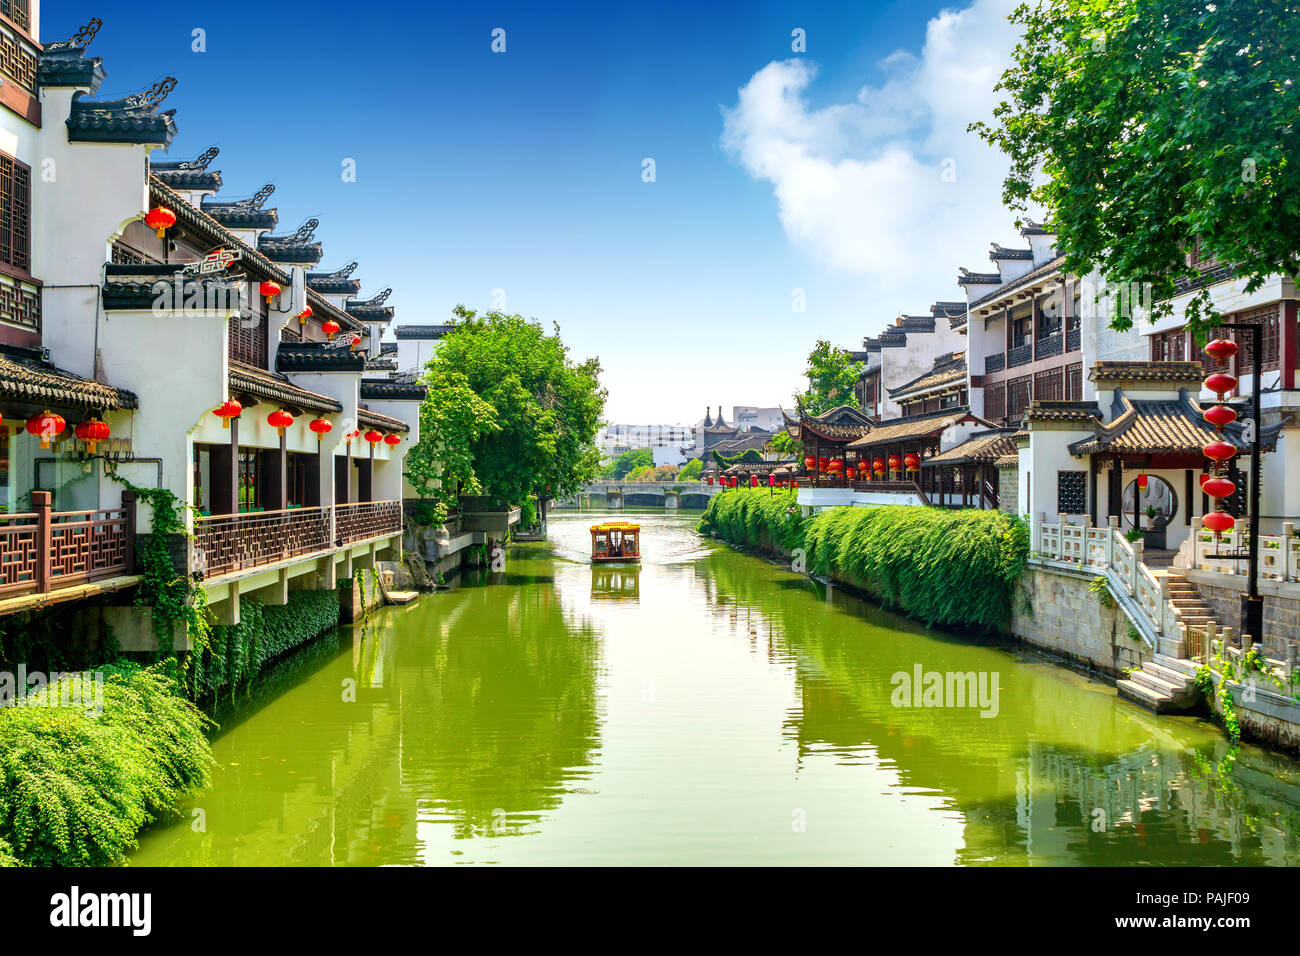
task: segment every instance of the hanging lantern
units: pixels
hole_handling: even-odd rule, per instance
[[[873,464],[873,470],[878,475],[884,475],[886,468],[886,463],[884,458],[875,458]]]
[[[398,445],[401,442],[401,438],[395,434],[389,434],[384,437],[384,442],[391,447]]]
[[[825,457],[820,457],[818,461],[819,470],[824,471],[828,470],[829,462],[829,458]]]
[[[1200,485],[1203,489],[1206,482],[1213,476],[1207,473],[1202,473],[1199,477],[1199,481]]]
[[[711,475],[707,478],[707,482],[710,486],[714,484],[714,479]]]
[[[268,280],[260,283],[259,290],[260,294],[268,301],[281,293],[282,287],[276,282]]]
[[[774,474],[769,474],[769,478],[768,481],[769,487],[773,487],[777,485],[776,479]]]
[[[277,429],[278,434],[283,435],[286,428],[292,426],[294,419],[292,415],[285,410],[279,409],[270,413],[267,418],[267,423]]]
[[[805,469],[810,472],[815,471],[816,470],[817,460],[812,456],[806,456],[804,460]]]
[[[1208,444],[1204,447],[1203,452],[1205,456],[1215,462],[1220,463],[1230,460],[1237,454],[1237,449],[1233,444],[1220,440]]]
[[[846,468],[845,475],[846,479],[850,481],[854,480],[856,475],[855,469],[851,466]]]
[[[1238,353],[1238,346],[1234,341],[1226,339],[1218,339],[1208,342],[1204,349],[1205,353],[1220,362],[1225,361]]]
[[[145,217],[145,223],[156,231],[158,238],[164,237],[167,229],[175,225],[177,218],[176,214],[168,208],[162,206],[158,206],[149,210]]]
[[[1206,378],[1203,384],[1206,389],[1218,395],[1221,401],[1226,394],[1236,388],[1238,383],[1236,378],[1225,373],[1214,373]]]
[[[1204,417],[1206,421],[1220,431],[1227,425],[1237,420],[1237,412],[1228,405],[1213,405],[1205,410]]]
[[[1223,511],[1215,511],[1203,515],[1201,520],[1204,527],[1218,535],[1231,530],[1235,525],[1235,519],[1229,514]]]
[[[915,454],[907,454],[904,460],[907,471],[915,471],[919,470],[920,461],[918,456]]]
[[[1236,484],[1228,478],[1220,477],[1208,477],[1201,486],[1205,494],[1212,498],[1219,499],[1231,496],[1236,490]]]
[[[832,474],[843,471],[844,465],[844,460],[836,458],[838,459],[832,459],[828,464],[827,470]]]
[[[110,428],[108,424],[96,418],[78,424],[73,431],[76,437],[86,443],[90,454],[95,454],[98,443],[109,438],[110,434]]]
[[[307,319],[311,317],[313,313],[313,308],[308,304],[300,314],[297,317],[299,321],[300,325],[305,325]]]
[[[348,442],[350,443],[356,438],[360,435],[359,429],[354,429],[345,436]]]
[[[364,436],[365,440],[373,446],[383,440],[383,434],[373,429],[366,431]]]
[[[309,422],[308,426],[311,431],[317,434],[318,441],[322,441],[326,434],[332,430],[332,424],[326,419],[322,417],[318,417]]]
[[[891,455],[888,460],[888,467],[890,472],[901,471],[901,461],[898,455]]]
[[[755,474],[750,476],[750,488],[757,488],[759,483],[758,480],[758,476]]]
[[[1149,480],[1147,474],[1141,472],[1138,476],[1136,481],[1138,489],[1143,491],[1147,489]]]
[[[45,449],[50,449],[52,440],[63,432],[66,427],[66,421],[62,416],[47,410],[28,419],[25,424],[25,430],[32,435],[40,438],[40,448]]]
[[[332,340],[333,336],[341,329],[339,325],[334,319],[326,319],[321,325],[321,329],[326,333],[328,338]]]
[[[242,411],[242,405],[237,401],[232,399],[226,401],[220,406],[212,410],[212,413],[221,419],[223,428],[229,428],[230,419],[237,417]]]

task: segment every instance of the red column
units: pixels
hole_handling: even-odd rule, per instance
[[[1282,302],[1279,317],[1280,350],[1279,365],[1281,372],[1281,387],[1286,388],[1295,388],[1297,354],[1300,349],[1300,332],[1297,328],[1297,302],[1292,300]]]
[[[48,593],[51,589],[52,563],[51,508],[52,493],[46,491],[33,491],[31,494],[32,506],[37,516],[37,533],[36,580],[37,590],[41,593]]]

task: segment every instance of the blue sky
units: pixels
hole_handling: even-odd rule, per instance
[[[49,3],[42,9],[42,40],[62,39],[95,14],[106,21],[90,50],[105,60],[104,97],[136,92],[169,73],[180,81],[163,108],[176,108],[179,131],[169,158],[187,158],[218,144],[226,198],[240,198],[273,181],[282,232],[315,215],[329,268],[359,259],[364,296],[391,285],[399,323],[443,322],[456,302],[486,310],[500,289],[506,310],[558,323],[575,356],[599,355],[605,368],[609,420],[637,423],[695,421],[706,404],[789,404],[805,355],[817,337],[849,346],[903,312],[924,312],[935,298],[957,298],[956,267],[987,267],[987,242],[1017,240],[995,200],[1003,164],[963,130],[992,101],[991,83],[1010,46],[1006,0],[967,0],[947,13],[936,3],[718,4],[703,12],[693,3],[433,5],[227,2],[219,6]],[[491,52],[493,28],[505,29],[506,52]],[[806,53],[791,51],[793,29],[806,30]],[[942,163],[955,160],[956,182],[941,182]],[[205,30],[206,53],[192,51],[194,29]],[[346,159],[356,160],[356,182],[340,176]],[[641,178],[646,157],[655,161],[655,182]],[[792,309],[796,289],[805,290],[806,312]]]

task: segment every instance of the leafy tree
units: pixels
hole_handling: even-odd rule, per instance
[[[627,476],[627,480],[635,482],[648,481],[653,481],[655,469],[651,463],[634,468]]]
[[[698,480],[703,469],[703,460],[698,458],[689,460],[679,471],[677,477],[680,481]]]
[[[654,467],[654,481],[670,481],[676,479],[679,474],[679,467],[670,463]]]
[[[796,405],[811,415],[817,415],[841,405],[857,406],[856,387],[864,363],[853,361],[849,353],[820,338],[808,355],[804,374],[808,382],[808,389],[794,395]],[[782,429],[775,434],[768,445],[775,451],[786,456],[800,453],[799,445]]]
[[[1068,271],[1082,276],[1097,267],[1110,282],[1150,284],[1155,317],[1166,314],[1180,279],[1196,282],[1202,275],[1186,255],[1198,239],[1201,259],[1228,264],[1252,292],[1271,274],[1298,276],[1300,245],[1300,101],[1296,65],[1300,52],[1300,2],[1287,0],[1044,0],[1019,6],[1011,18],[1025,31],[997,88],[1008,96],[994,111],[993,124],[975,123],[970,127],[1010,156],[1010,170],[1004,182],[1004,200],[1017,211],[1038,203],[1052,223]],[[1188,323],[1200,338],[1219,317],[1203,287],[1187,307]],[[1131,316],[1121,313],[1110,320],[1114,328],[1130,328]]]
[[[600,457],[594,441],[607,393],[598,380],[601,370],[598,359],[572,362],[555,326],[555,334],[547,334],[539,323],[514,315],[491,312],[481,316],[458,305],[456,329],[445,337],[427,366],[424,380],[432,385],[425,405],[434,417],[434,431],[422,437],[412,456],[425,444],[422,475],[428,475],[427,462],[445,453],[438,449],[444,445],[451,458],[445,475],[460,488],[447,488],[444,495],[477,491],[515,505],[540,492],[557,498],[572,494],[596,475]],[[457,389],[463,410],[453,418],[448,407],[453,401],[438,395],[447,382]]]
[[[446,509],[454,505],[459,494],[476,494],[482,491],[474,468],[476,447],[483,438],[499,431],[496,409],[475,392],[466,374],[432,360],[421,380],[428,388],[428,394],[420,409],[420,440],[408,453],[405,460],[405,477],[422,497],[433,500],[441,506],[431,520],[437,523],[446,518]]]
[[[620,454],[611,462],[607,465],[602,473],[602,477],[608,480],[622,480],[633,470],[646,465],[653,466],[653,452],[648,448],[640,448],[626,451]]]
[[[761,463],[763,459],[762,453],[754,449],[749,449],[730,456],[720,454],[716,449],[712,449],[711,453],[715,462],[720,466],[725,468],[740,463]]]

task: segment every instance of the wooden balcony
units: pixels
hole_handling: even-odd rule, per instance
[[[62,512],[52,511],[50,492],[34,491],[32,495],[33,512],[0,515],[0,599],[39,594],[129,574],[133,566],[134,508]]]
[[[195,520],[193,570],[208,578],[269,565],[297,557],[325,552],[364,540],[398,534],[402,529],[402,510],[400,501],[380,501],[201,517]]]

